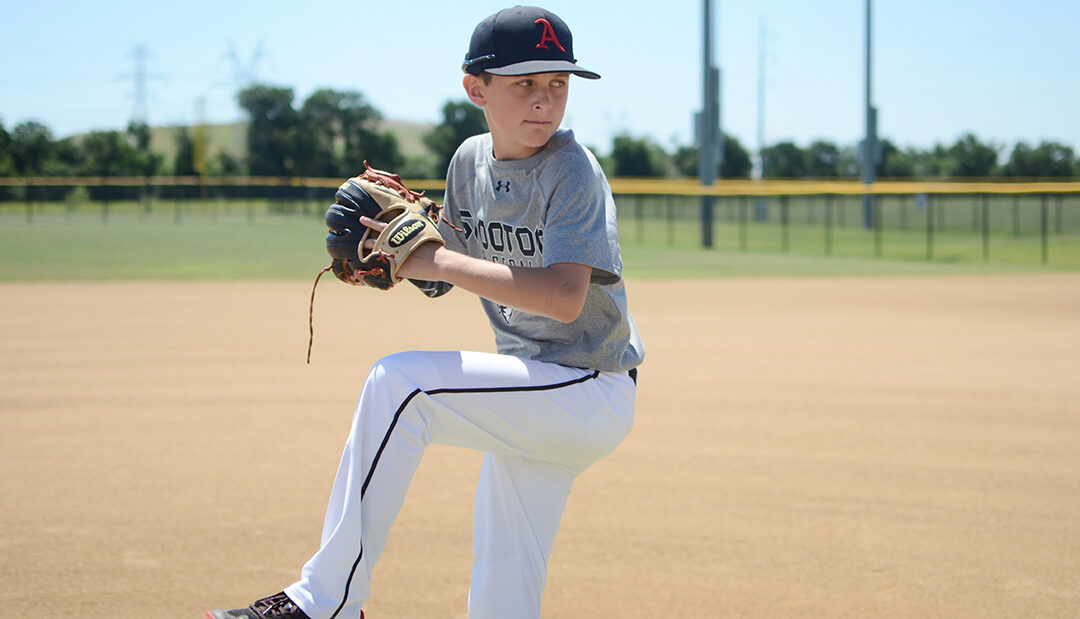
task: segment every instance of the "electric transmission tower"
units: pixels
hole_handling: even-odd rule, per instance
[[[233,42],[228,42],[225,58],[230,62],[232,78],[230,85],[235,103],[240,92],[254,85],[259,83],[258,67],[264,56],[262,39],[260,40],[246,63],[241,58]],[[242,160],[248,157],[246,138],[246,123],[241,112],[232,126],[232,154]],[[214,85],[219,88],[227,85],[223,81]],[[238,106],[236,112],[240,112]]]
[[[232,66],[233,83],[236,93],[257,83],[258,83],[258,65],[263,57],[263,42],[260,40],[250,58],[246,64],[242,61],[233,43],[229,42],[227,54]]]
[[[150,53],[145,45],[140,44],[136,46],[130,55],[134,60],[134,69],[132,73],[120,77],[120,79],[133,81],[134,90],[133,95],[134,103],[131,118],[131,123],[149,125],[149,103],[150,95],[148,83],[152,79],[161,79],[159,75],[151,74],[148,69]]]

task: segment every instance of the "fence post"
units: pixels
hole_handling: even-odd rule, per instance
[[[740,197],[739,216],[739,249],[743,252],[747,251],[748,241],[748,207],[747,203],[749,199],[748,197]]]
[[[69,192],[64,194],[64,217],[65,223],[70,222],[71,218],[75,211],[75,207],[71,193]]]
[[[702,228],[702,248],[712,248],[714,244],[713,224],[714,220],[714,196],[710,195],[702,195],[700,199],[702,203],[700,207],[701,211],[700,215]]]
[[[989,194],[984,194],[982,197],[981,211],[983,258],[984,262],[989,260],[990,254],[990,225],[989,202]]]
[[[1019,206],[1020,196],[1014,194],[1012,208],[1012,217],[1013,237],[1020,237],[1020,225]]]
[[[934,232],[935,228],[934,213],[934,207],[936,200],[932,194],[927,194],[926,199],[926,257],[927,261],[932,261],[934,257]]]
[[[183,190],[181,186],[177,186],[173,188],[174,190],[174,224],[179,225],[182,221],[181,203],[183,196]]]
[[[1040,196],[1041,202],[1041,218],[1040,216],[1042,263],[1044,265],[1048,264],[1048,230],[1049,226],[1048,199],[1048,195],[1044,194]]]
[[[785,195],[780,197],[781,213],[781,232],[782,240],[781,244],[783,253],[788,253],[790,248],[789,231],[789,196]]]
[[[671,247],[675,245],[675,208],[671,203],[676,199],[669,193],[666,201],[664,204],[664,210],[667,217],[667,246]]]
[[[875,258],[881,258],[883,254],[883,228],[881,218],[881,196],[874,194],[871,198],[871,203],[874,231],[875,253]]]
[[[825,197],[825,256],[832,256],[833,238],[833,195],[828,193]]]
[[[636,196],[635,207],[636,225],[638,240],[639,243],[644,242],[644,195],[640,194]]]
[[[1060,194],[1055,197],[1055,233],[1059,235],[1063,234],[1063,195]]]
[[[141,193],[141,198],[146,216],[152,214],[153,204],[153,195],[150,177],[144,177],[144,184],[140,187]]]

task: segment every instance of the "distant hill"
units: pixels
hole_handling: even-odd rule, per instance
[[[435,124],[393,120],[385,120],[382,124],[382,130],[391,132],[396,138],[402,154],[406,157],[426,157],[431,155],[422,141],[423,136],[434,128]]]
[[[237,159],[241,158],[245,149],[247,124],[243,123],[232,123],[230,124],[211,124],[206,126],[208,145],[207,149],[211,157],[220,152],[225,152]],[[185,127],[179,126],[151,127],[151,150],[163,155],[165,159],[165,165],[170,169],[176,155],[176,136]],[[188,127],[189,132],[194,132],[192,128]]]
[[[382,124],[382,130],[391,132],[396,138],[403,155],[407,157],[425,158],[430,156],[422,141],[423,136],[433,128],[434,124],[394,120],[385,120]],[[209,156],[213,157],[217,152],[225,152],[238,159],[242,158],[246,142],[246,123],[229,123],[227,124],[210,124],[206,126]],[[151,150],[163,154],[167,166],[171,166],[176,154],[176,136],[183,127],[179,126],[165,126],[151,128]]]

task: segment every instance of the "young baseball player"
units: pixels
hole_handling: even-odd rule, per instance
[[[464,64],[464,88],[470,100],[483,109],[491,132],[464,141],[449,166],[442,230],[446,244],[425,243],[401,265],[402,276],[431,282],[429,297],[457,287],[478,295],[495,334],[498,354],[469,352],[406,352],[385,357],[373,367],[363,387],[325,516],[321,547],[303,568],[299,582],[242,610],[208,612],[207,619],[279,617],[294,618],[361,617],[372,573],[427,444],[468,447],[484,452],[475,500],[474,563],[467,608],[472,619],[539,618],[549,558],[574,478],[617,447],[632,428],[638,366],[645,352],[627,305],[617,235],[615,206],[607,180],[593,155],[576,142],[573,132],[560,129],[572,74],[595,80],[600,76],[575,64],[570,28],[556,15],[536,7],[514,7],[489,16],[475,28]],[[378,231],[384,224],[366,218],[365,224]]]

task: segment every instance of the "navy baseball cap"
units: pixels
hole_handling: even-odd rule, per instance
[[[462,68],[467,74],[478,75],[484,72],[504,76],[526,75],[540,73],[566,72],[590,79],[599,79],[600,75],[577,65],[572,51],[572,36],[569,28],[561,18],[545,9],[534,7],[516,6],[501,11],[484,19],[475,27]]]

